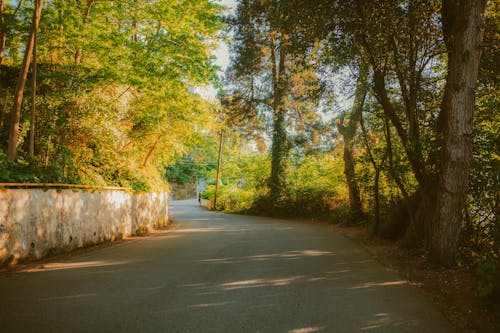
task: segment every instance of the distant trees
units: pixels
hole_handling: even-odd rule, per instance
[[[255,92],[257,87],[263,102],[268,91],[272,96],[289,100],[294,89],[288,71],[301,53],[308,56],[320,81],[318,85],[329,86],[329,68],[356,68],[357,83],[352,110],[337,114],[336,126],[344,152],[345,172],[351,212],[360,211],[373,201],[377,217],[385,209],[385,218],[375,230],[387,236],[401,238],[407,246],[424,246],[434,261],[449,265],[455,261],[462,227],[466,219],[467,183],[472,155],[474,132],[473,126],[474,94],[479,71],[486,1],[482,0],[418,0],[362,1],[317,1],[313,4],[299,0],[288,1],[270,0],[256,2],[245,0],[240,2],[238,20],[231,22],[237,30],[233,68],[245,70],[252,85],[240,83],[241,76],[230,79],[232,96],[251,97],[242,100],[258,101]],[[279,114],[288,115],[291,109],[289,102],[275,105],[272,139],[271,160],[281,160],[279,138],[294,135],[293,121],[282,122]],[[280,65],[285,65],[284,75],[285,90],[281,91],[279,85],[265,86],[264,62],[272,58],[278,66],[268,68],[272,78],[280,78]],[[271,173],[269,190],[271,194],[281,191],[288,181],[276,181],[276,175],[287,174],[284,169]],[[374,178],[373,195],[360,193],[365,186],[360,178],[366,175]],[[255,42],[264,36],[283,39],[268,39],[268,45]],[[495,5],[490,3],[489,17],[495,18]],[[355,159],[356,151],[366,154],[364,159]],[[380,202],[389,193],[394,201]],[[328,100],[323,94],[319,103],[324,106]],[[371,139],[383,140],[386,144],[374,144]],[[249,115],[248,109],[241,107],[240,111]],[[277,165],[273,164],[273,170],[280,170]],[[475,136],[480,143],[483,137]],[[281,51],[283,45],[291,46]]]
[[[315,93],[319,88],[316,73],[310,69],[314,67],[314,54],[304,53],[305,49],[301,44],[301,40],[295,38],[292,31],[293,13],[287,3],[276,1],[264,1],[244,0],[239,3],[235,16],[229,18],[236,42],[231,46],[234,56],[228,77],[230,96],[229,102],[231,110],[235,110],[245,122],[263,122],[269,124],[270,129],[268,133],[271,138],[271,174],[269,180],[269,199],[276,208],[285,200],[284,191],[287,186],[286,172],[293,134],[286,129],[293,123],[296,131],[301,132],[312,109],[308,103],[315,100]]]

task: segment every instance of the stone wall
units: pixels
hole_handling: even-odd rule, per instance
[[[7,262],[14,262],[21,259],[39,259],[49,254],[67,251],[77,248],[134,235],[155,227],[160,227],[168,223],[168,193],[154,193],[136,194],[120,191],[107,191],[22,189],[0,190],[0,265]]]

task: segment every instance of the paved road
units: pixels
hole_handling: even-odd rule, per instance
[[[0,274],[0,332],[285,332],[295,333],[328,332],[453,332],[449,325],[439,312],[417,292],[394,274],[387,271],[351,242],[336,234],[327,226],[265,218],[228,215],[203,211],[194,200],[173,203],[172,214],[180,228],[96,250],[50,260],[42,267]]]

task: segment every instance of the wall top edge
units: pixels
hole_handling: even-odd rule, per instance
[[[64,189],[77,189],[98,190],[123,191],[127,192],[131,192],[132,190],[128,188],[122,187],[103,186],[85,185],[70,184],[48,183],[0,183],[0,188],[7,189],[11,188],[24,189],[34,188],[39,189],[49,188]]]

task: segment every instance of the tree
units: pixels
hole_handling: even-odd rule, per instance
[[[287,185],[286,174],[289,155],[292,144],[292,134],[291,124],[295,123],[297,128],[304,126],[306,114],[311,111],[309,102],[315,98],[307,100],[306,93],[310,97],[314,95],[313,90],[317,89],[317,76],[310,69],[315,66],[311,60],[314,55],[291,32],[293,28],[293,15],[289,3],[281,1],[262,1],[244,0],[239,3],[236,15],[229,18],[236,40],[231,49],[235,55],[228,77],[230,85],[228,101],[233,114],[239,114],[239,118],[252,119],[254,125],[245,127],[253,130],[263,128],[254,120],[259,117],[262,122],[269,124],[271,141],[271,173],[268,184],[270,199],[274,206],[278,207],[284,199]]]
[[[472,154],[473,124],[473,113],[475,105],[475,89],[477,81],[480,62],[482,38],[484,29],[484,15],[486,0],[442,0],[442,16],[443,32],[448,56],[446,85],[440,117],[440,131],[442,135],[442,147],[439,174],[439,183],[432,229],[432,235],[429,241],[428,246],[432,259],[440,263],[448,265],[453,264],[456,258],[460,228],[463,220],[467,186]]]
[[[7,44],[7,39],[9,34],[9,30],[12,28],[12,24],[23,3],[22,0],[18,1],[17,5],[12,13],[6,10],[5,4],[6,0],[0,0],[0,66],[4,58],[5,51]],[[9,6],[6,8],[10,9]]]
[[[32,21],[29,37],[26,43],[24,58],[20,71],[16,89],[14,96],[14,108],[11,114],[11,118],[9,134],[8,150],[7,155],[9,160],[15,160],[18,141],[19,125],[20,117],[25,85],[27,78],[35,41],[35,33],[38,28],[40,20],[43,4],[43,0],[36,0],[35,8],[33,12]]]
[[[337,127],[339,132],[343,138],[343,146],[344,172],[346,179],[348,189],[351,212],[354,217],[358,217],[362,214],[362,210],[360,192],[358,182],[355,171],[354,142],[357,130],[359,126],[362,116],[363,108],[368,88],[367,82],[368,76],[368,69],[366,65],[361,62],[359,66],[359,70],[352,110],[349,115],[341,114],[337,122]]]
[[[480,59],[482,18],[486,1],[454,1],[408,0],[404,1],[376,1],[368,3],[361,1],[351,3],[333,2],[329,8],[331,35],[348,49],[354,45],[361,46],[362,52],[358,52],[370,65],[373,70],[373,91],[404,148],[418,186],[416,208],[408,207],[412,222],[407,230],[417,243],[423,241],[434,259],[440,263],[451,264],[456,253],[460,224],[463,217],[466,187],[472,148],[472,111],[474,107],[474,91]],[[438,82],[444,75],[437,64],[445,64],[440,56],[444,49],[446,45],[447,65],[446,85],[442,87]],[[329,19],[318,20],[320,28]],[[435,111],[439,102],[442,106],[440,112]],[[441,6],[441,20],[438,14]],[[408,190],[401,188],[403,194]]]
[[[27,113],[21,111],[17,118],[18,136],[17,149],[17,163],[4,163],[10,169],[0,173],[3,180],[21,180],[18,170],[29,169],[29,177],[24,177],[22,181],[46,181],[129,186],[142,190],[161,184],[160,178],[164,163],[169,163],[200,140],[203,124],[211,117],[214,105],[202,99],[193,89],[197,86],[216,82],[216,69],[210,52],[220,36],[221,21],[220,16],[221,6],[209,0],[187,0],[174,2],[161,0],[100,1],[90,0],[72,1],[55,0],[45,3],[40,24],[37,60],[40,69],[38,77],[36,127],[30,134],[36,134],[34,158],[29,158],[27,138],[30,119]],[[10,101],[3,100],[16,85],[7,79],[20,67],[25,68],[18,57],[29,56],[29,47],[19,46],[19,40],[29,33],[22,21],[13,19],[15,8],[5,2],[5,9],[2,13],[2,32],[4,20],[9,27],[3,62],[0,67],[2,106],[9,107]],[[31,16],[31,2],[24,1],[20,7],[17,17]],[[7,140],[3,130],[0,135],[2,146]]]
[[[287,91],[287,77],[288,51],[286,45],[286,37],[282,31],[281,15],[279,4],[272,1],[264,2],[245,0],[238,5],[236,16],[231,18],[237,42],[232,48],[236,55],[232,67],[231,81],[241,80],[246,86],[238,83],[236,89],[233,93],[240,96],[239,100],[244,107],[239,112],[247,113],[245,118],[254,118],[259,110],[272,110],[270,118],[272,119],[271,175],[269,181],[270,194],[274,203],[279,201],[286,186],[286,180],[285,175],[288,145],[286,126],[286,111],[285,106]]]

